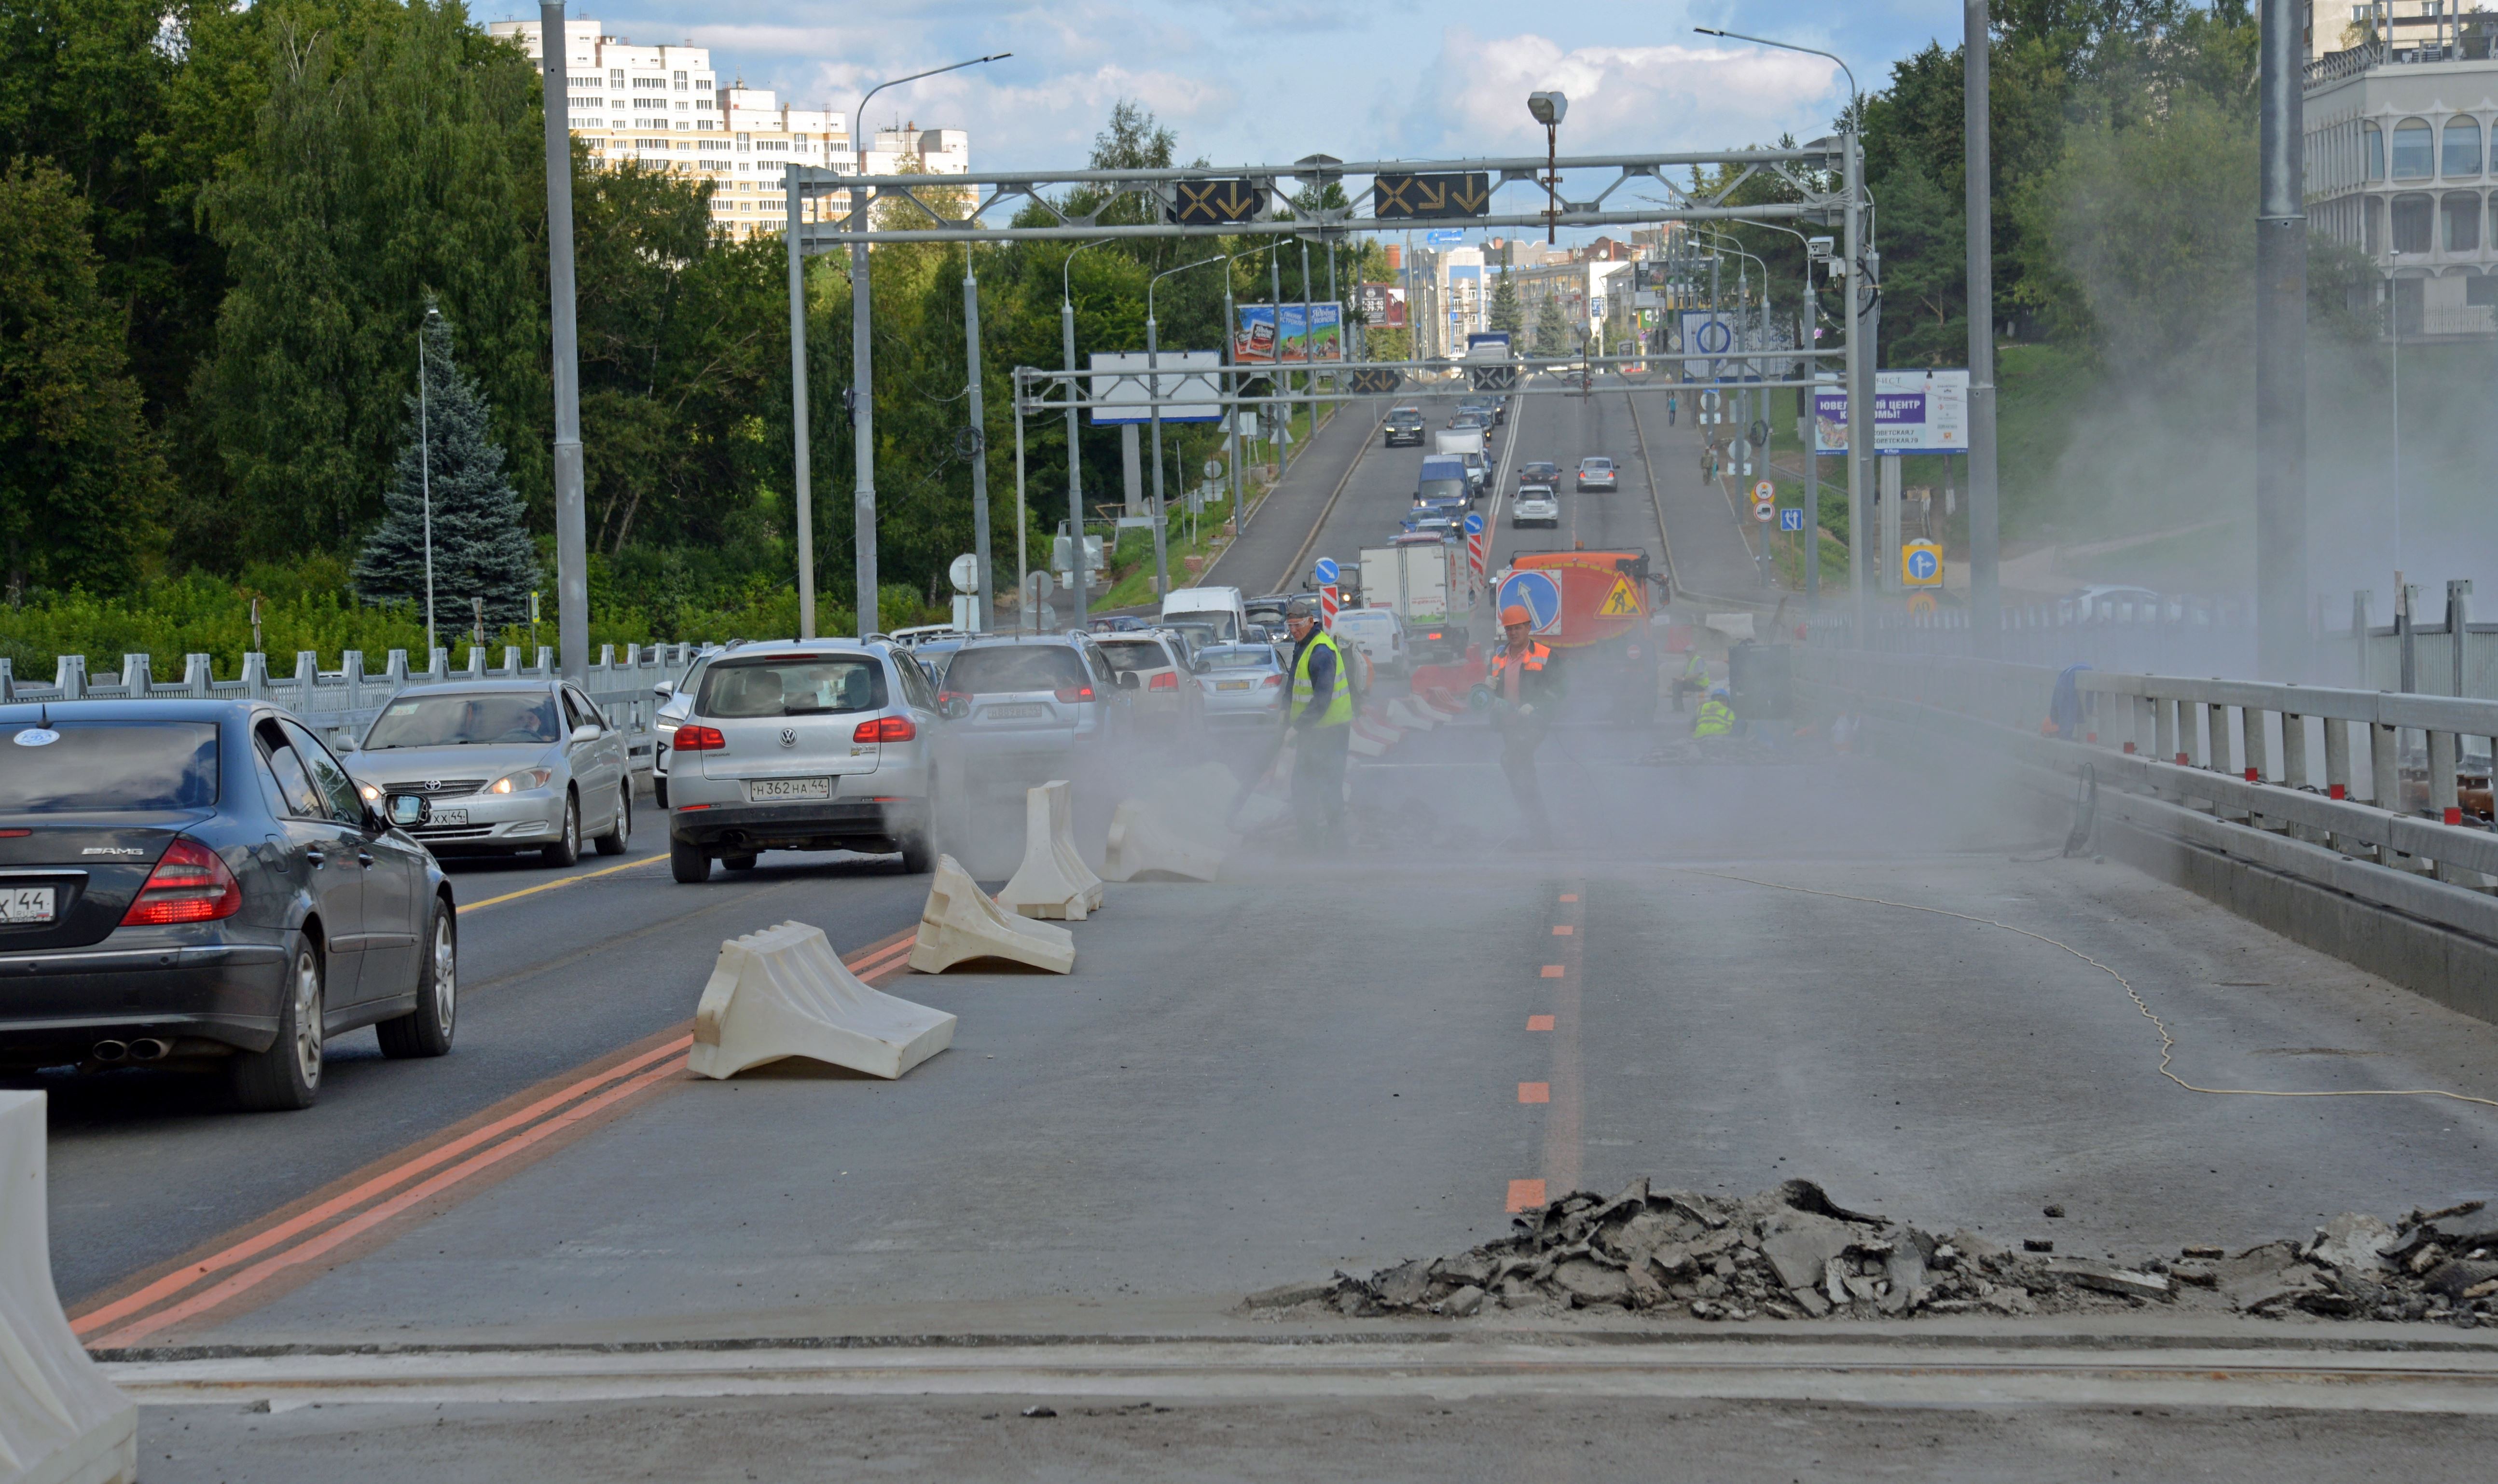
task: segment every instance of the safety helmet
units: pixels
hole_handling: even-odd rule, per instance
[[[1730,693],[1726,687],[1722,686],[1713,687],[1710,694],[1713,699],[1728,699]]]
[[[1501,627],[1532,623],[1532,615],[1523,605],[1513,604],[1503,608],[1498,616]]]

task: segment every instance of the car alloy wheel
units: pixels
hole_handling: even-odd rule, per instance
[[[448,911],[436,914],[432,948],[435,1020],[447,1039],[454,1026],[457,1008],[457,984],[456,940]]]
[[[318,1089],[324,1060],[324,1048],[321,972],[312,948],[307,944],[299,947],[292,978],[293,1020],[293,1051],[300,1079],[306,1089]]]

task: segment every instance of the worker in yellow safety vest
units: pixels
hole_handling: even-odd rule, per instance
[[[1534,754],[1546,735],[1563,691],[1559,658],[1549,647],[1531,638],[1532,615],[1522,605],[1509,605],[1499,614],[1505,642],[1493,657],[1487,679],[1492,695],[1493,721],[1502,739],[1501,765],[1515,803],[1524,820],[1528,843],[1535,849],[1549,848],[1552,842],[1550,824],[1535,769]]]
[[[1319,625],[1316,603],[1297,597],[1287,607],[1287,628],[1297,646],[1292,662],[1292,698],[1288,723],[1295,742],[1292,789],[1297,835],[1304,850],[1316,850],[1324,844],[1342,845],[1345,780],[1355,705],[1352,675],[1344,652],[1329,631]]]
[[[1710,689],[1708,663],[1705,652],[1695,642],[1687,654],[1681,673],[1673,683],[1672,694],[1673,709],[1677,714],[1682,712],[1684,696],[1688,693],[1705,694]]]
[[[1737,717],[1728,700],[1728,691],[1722,686],[1712,690],[1699,709],[1695,721],[1692,736],[1700,739],[1730,736],[1735,732]]]

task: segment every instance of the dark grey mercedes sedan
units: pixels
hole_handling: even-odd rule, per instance
[[[266,703],[165,700],[0,705],[0,1067],[148,1063],[224,1073],[242,1107],[276,1110],[308,1107],[320,1089],[325,1038],[372,1024],[389,1057],[436,1057],[451,1049],[458,1004],[454,895],[432,855],[403,831],[427,816],[422,799],[392,799],[393,819],[377,814],[329,749],[300,721]]]

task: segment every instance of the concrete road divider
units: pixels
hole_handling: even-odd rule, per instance
[[[998,904],[1025,917],[1080,921],[1104,904],[1103,883],[1084,863],[1072,837],[1072,785],[1065,780],[1054,780],[1027,790],[1027,840],[1021,865],[996,899]]]
[[[1392,745],[1401,739],[1401,730],[1366,714],[1357,716],[1351,724],[1356,735],[1365,737],[1383,746]]]
[[[1411,730],[1429,730],[1441,724],[1441,718],[1418,698],[1411,695],[1404,695],[1392,699],[1387,708],[1387,717],[1392,724]]]
[[[1126,882],[1143,879],[1211,881],[1217,878],[1224,856],[1236,842],[1236,837],[1223,836],[1219,844],[1192,837],[1143,801],[1133,799],[1120,804],[1109,828],[1105,872],[1108,880]]]
[[[74,1334],[56,1295],[48,1255],[46,1093],[38,1091],[0,1091],[0,1484],[127,1484],[136,1479],[136,1406],[102,1375]]]
[[[1357,729],[1348,738],[1348,749],[1353,755],[1372,758],[1385,756],[1389,745]]]
[[[998,959],[1062,974],[1072,971],[1076,952],[1070,931],[1009,914],[989,897],[951,856],[941,856],[908,963],[916,971],[935,974],[974,960]]]
[[[725,1079],[752,1067],[790,1058],[803,1058],[892,1080],[949,1046],[958,1017],[880,993],[865,985],[844,965],[820,928],[786,921],[769,929],[725,941],[697,1009],[688,1066],[701,1076]]]

